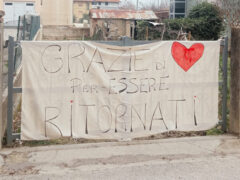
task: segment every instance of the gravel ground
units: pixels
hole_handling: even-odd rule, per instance
[[[193,179],[220,180],[236,180],[240,178],[240,141],[237,137],[229,136],[207,136],[203,137],[193,137],[170,139],[123,142],[96,143],[88,144],[63,145],[39,147],[27,147],[8,149],[4,149],[0,151],[0,168],[1,180],[18,179],[57,179],[104,179],[102,180],[115,179],[123,180],[132,179],[150,179],[148,180],[161,179],[166,180],[184,179],[195,180]]]

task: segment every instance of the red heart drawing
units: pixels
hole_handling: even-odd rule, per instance
[[[204,45],[200,43],[193,44],[189,49],[187,48],[182,44],[178,42],[174,42],[172,46],[172,55],[177,64],[186,72],[202,57],[204,50]]]

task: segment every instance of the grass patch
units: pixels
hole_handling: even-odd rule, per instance
[[[118,142],[118,140],[116,139],[87,139],[81,138],[77,139],[69,137],[64,137],[62,138],[50,140],[36,141],[23,141],[21,145],[19,145],[16,141],[15,146],[15,147],[22,146],[27,146],[31,147],[42,146],[57,145],[76,144],[98,143],[105,142]],[[137,138],[133,138],[132,141],[147,140],[154,140],[170,138],[190,137],[201,136],[206,136],[206,131],[198,131],[184,132],[172,131],[168,131],[170,132],[161,133],[145,137]]]
[[[208,136],[217,135],[221,135],[225,133],[220,129],[218,128],[214,128],[212,129],[211,129],[207,131],[206,130],[206,135]]]
[[[14,109],[13,121],[13,125],[12,130],[13,128],[13,133],[20,133],[21,131],[21,112],[22,106],[21,108],[22,103],[22,99],[20,99],[20,100],[15,110]]]
[[[118,140],[109,140],[99,139],[101,140],[93,139],[84,139],[82,138],[76,139],[69,137],[64,137],[62,138],[49,140],[35,141],[23,141],[22,145],[25,146],[34,147],[41,146],[58,145],[75,144],[94,143],[107,142],[115,142]]]

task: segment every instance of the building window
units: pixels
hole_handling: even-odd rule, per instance
[[[108,6],[108,2],[105,2],[105,5]]]
[[[5,5],[10,6],[14,5],[11,3],[5,3]]]
[[[34,6],[34,4],[32,3],[26,3],[26,6]]]
[[[171,2],[170,7],[170,13],[174,13],[174,7],[175,7],[173,2],[172,4]]]
[[[92,5],[97,5],[97,2],[92,2]]]
[[[98,2],[98,5],[101,5],[101,2]]]
[[[170,0],[170,18],[180,18],[185,17],[186,9],[186,0]]]
[[[175,6],[175,13],[185,13],[185,3],[176,3]]]

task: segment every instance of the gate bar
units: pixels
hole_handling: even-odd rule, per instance
[[[222,94],[223,94],[222,101],[222,130],[223,132],[227,132],[227,102],[228,86],[228,37],[225,37],[224,42],[224,47],[222,57],[223,72],[222,77],[223,75],[223,79]]]
[[[10,36],[9,37],[8,55],[8,100],[7,107],[8,105],[7,118],[7,145],[11,145],[13,140],[12,128],[13,112],[13,82],[14,64],[15,45],[14,38]]]
[[[17,93],[22,93],[22,88],[17,87],[13,87],[13,82],[15,70],[15,54],[16,56],[15,46],[16,44],[13,37],[9,36],[8,55],[8,94],[7,113],[7,145],[10,146],[12,145],[13,140],[18,139],[20,139],[20,133],[13,133],[12,127],[13,123],[13,95]]]

